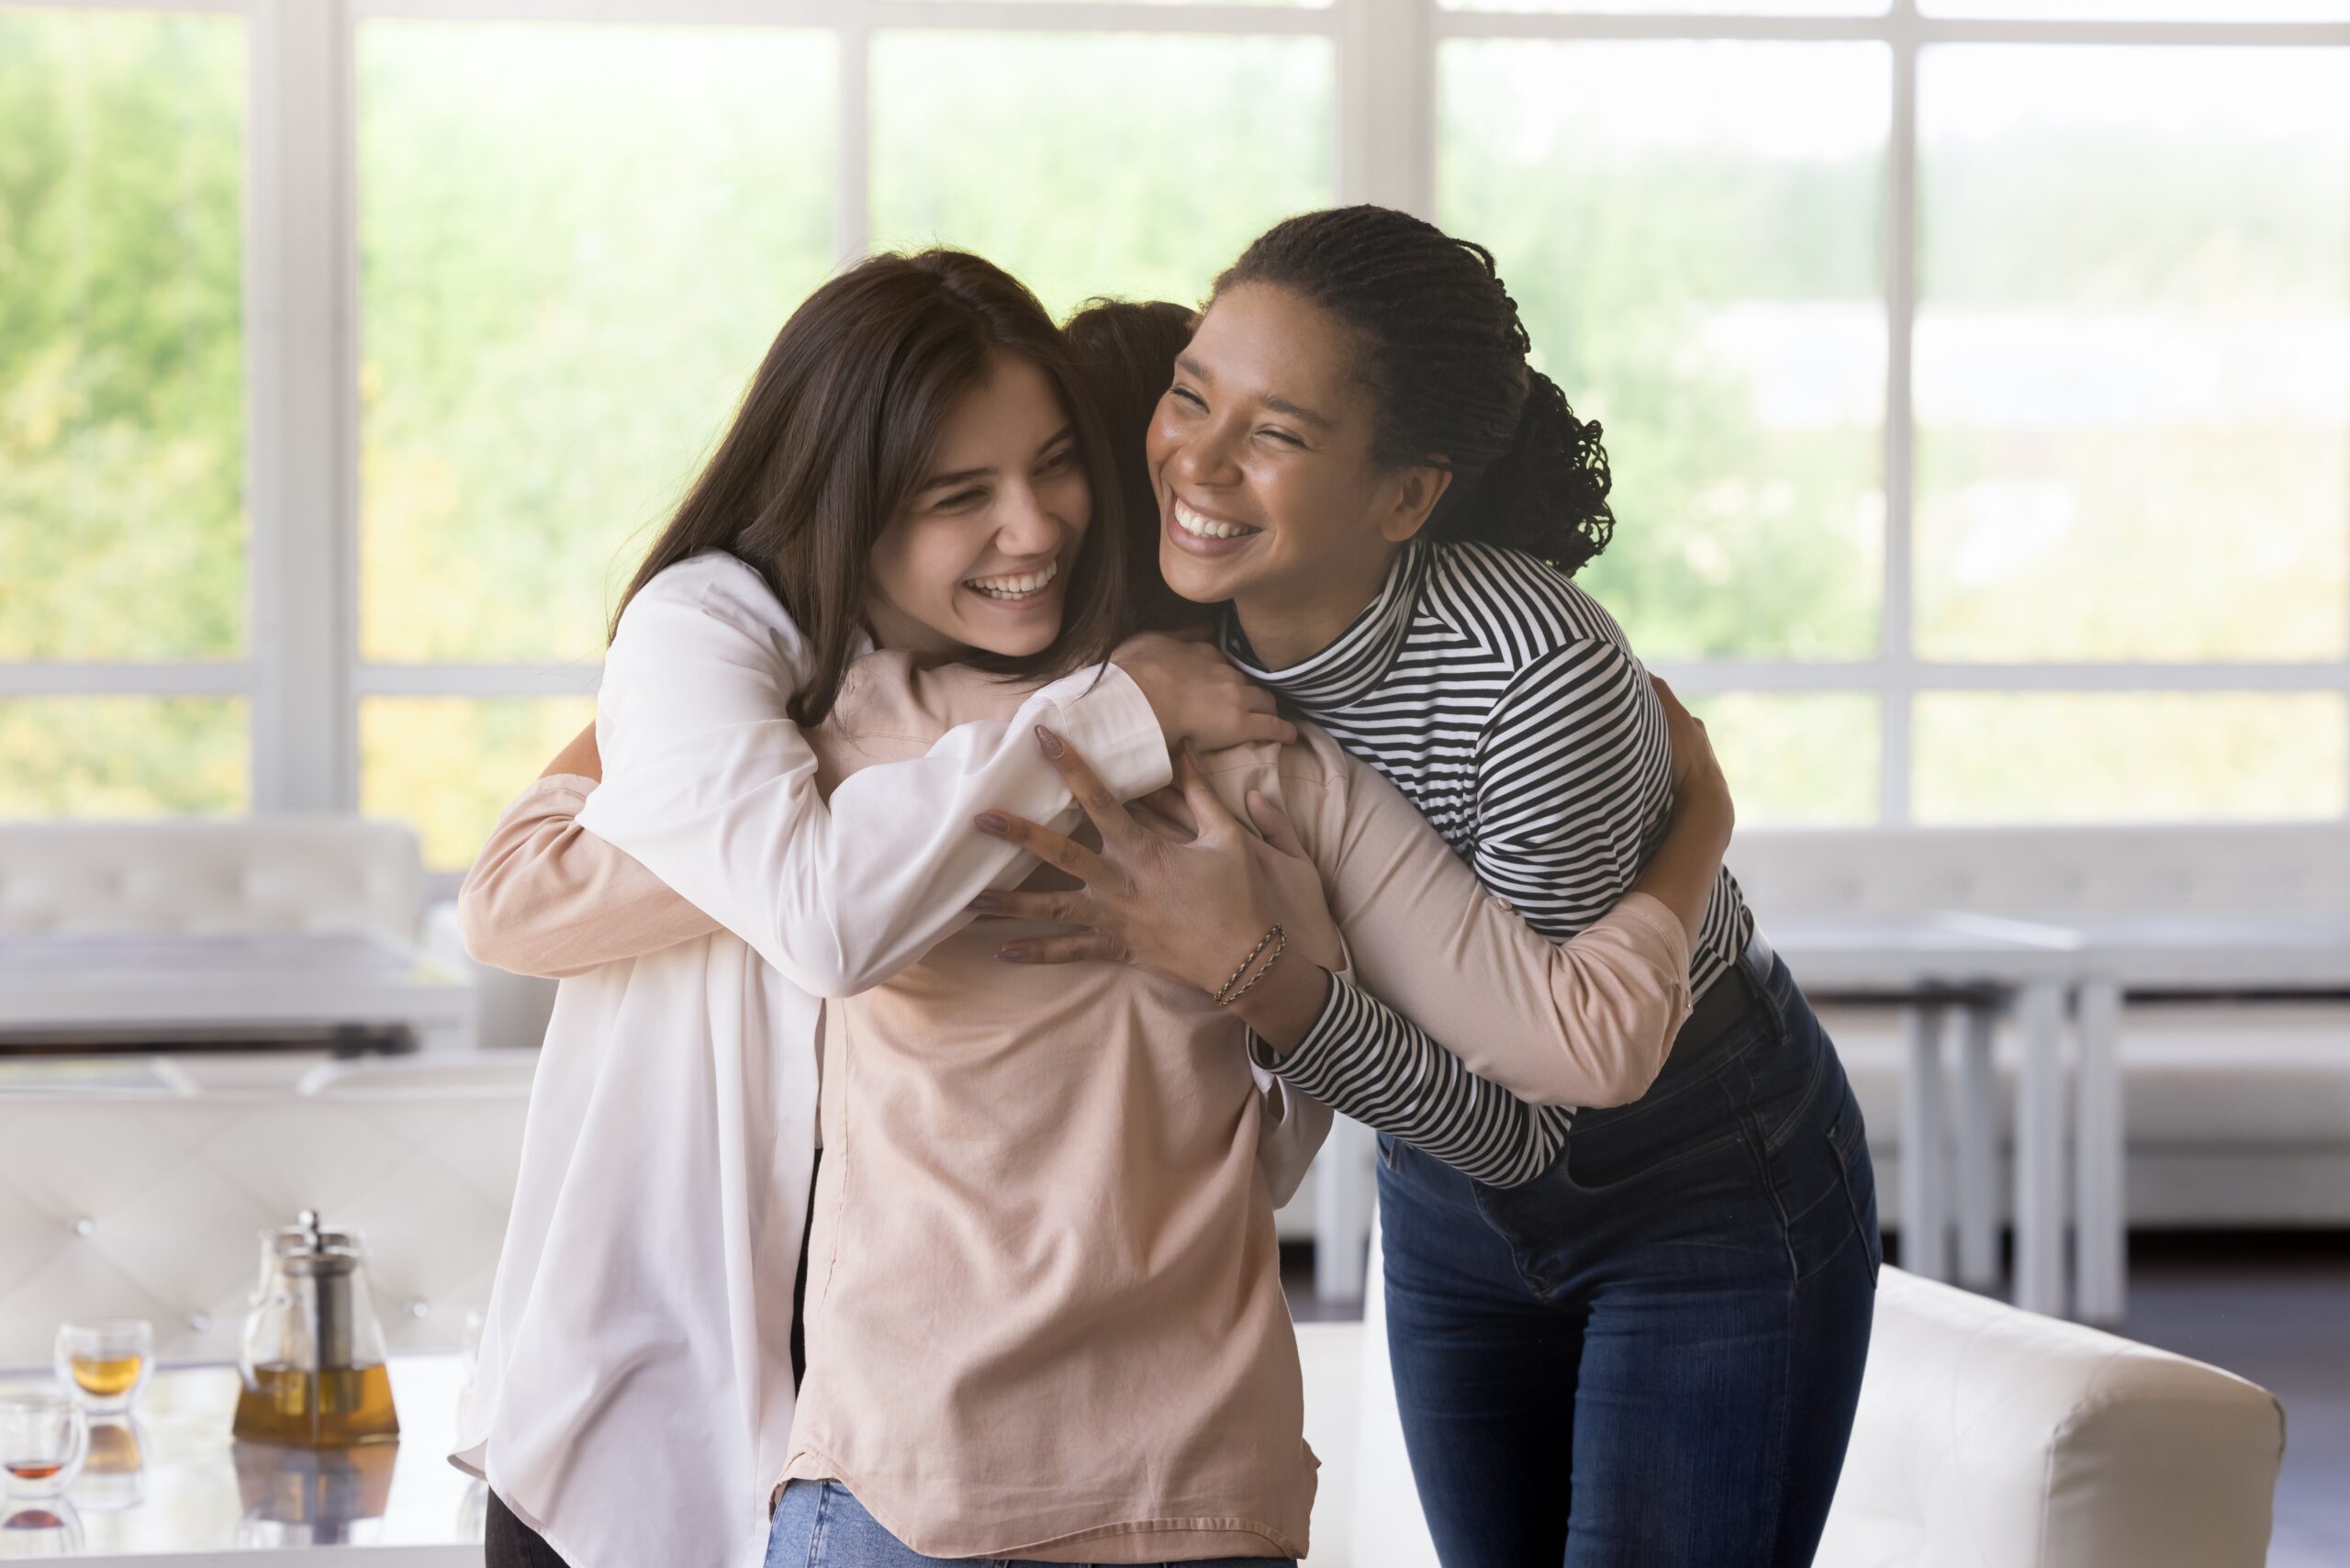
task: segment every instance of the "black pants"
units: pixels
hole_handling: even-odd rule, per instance
[[[521,1520],[492,1492],[489,1496],[485,1533],[485,1568],[569,1568],[539,1534]],[[805,1358],[802,1323],[808,1269],[805,1229],[794,1283],[793,1317],[789,1346],[795,1388],[804,1377]],[[811,1169],[810,1215],[813,1215],[813,1172]],[[822,1149],[817,1150],[817,1168],[821,1166]]]
[[[517,1518],[493,1491],[488,1499],[484,1541],[486,1568],[568,1568],[563,1560],[534,1529]]]

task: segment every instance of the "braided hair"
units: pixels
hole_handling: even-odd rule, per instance
[[[1375,409],[1373,458],[1393,466],[1425,465],[1450,471],[1454,480],[1425,526],[1428,537],[1480,541],[1521,551],[1571,573],[1605,549],[1615,526],[1607,498],[1611,480],[1599,422],[1578,420],[1557,385],[1528,364],[1530,338],[1487,250],[1400,210],[1365,205],[1308,212],[1284,220],[1258,238],[1216,283],[1217,293],[1245,284],[1270,284],[1305,297],[1343,321],[1362,346],[1357,377],[1369,388]]]

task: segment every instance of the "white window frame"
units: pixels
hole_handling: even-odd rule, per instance
[[[358,655],[358,274],[353,66],[357,25],[371,18],[794,27],[831,29],[839,38],[834,250],[846,260],[868,244],[869,40],[877,28],[1315,36],[1333,41],[1333,194],[1436,214],[1438,54],[1455,39],[1866,41],[1888,46],[1893,74],[1886,179],[1886,521],[1879,647],[1866,659],[1820,662],[1730,659],[1662,663],[1658,669],[1686,692],[1853,692],[1879,700],[1881,824],[1910,821],[1913,700],[1926,691],[2332,692],[2350,702],[2350,658],[2293,662],[1956,663],[1919,659],[1913,641],[1911,342],[1916,308],[1917,70],[1921,50],[1948,43],[2350,48],[2350,23],[1966,20],[1921,16],[1914,0],[1897,0],[1879,17],[1807,17],[1442,10],[1431,0],[1333,0],[1329,6],[1125,4],[1094,0],[0,0],[0,6],[228,13],[245,17],[249,50],[244,348],[247,380],[249,648],[241,660],[171,663],[0,662],[0,695],[228,695],[250,700],[252,809],[258,813],[352,811],[359,801],[358,704],[383,696],[544,697],[592,693],[599,671],[586,665],[364,662]]]

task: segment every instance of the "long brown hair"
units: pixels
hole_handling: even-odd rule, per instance
[[[1147,434],[1160,400],[1173,380],[1175,363],[1192,338],[1197,317],[1190,308],[1167,301],[1131,302],[1095,297],[1067,321],[1064,330],[1091,398],[1101,413],[1116,476],[1129,539],[1126,588],[1129,631],[1173,632],[1197,625],[1208,611],[1173,592],[1158,568],[1159,505],[1146,454]]]
[[[972,651],[960,661],[1008,676],[1055,675],[1105,659],[1125,620],[1125,533],[1118,487],[1096,409],[1076,371],[1063,336],[1031,292],[1005,271],[969,252],[936,249],[866,259],[818,288],[785,322],[755,375],[732,424],[622,596],[610,632],[637,591],[666,567],[707,552],[726,551],[757,571],[794,620],[813,653],[813,669],[789,706],[795,722],[813,726],[829,713],[859,640],[875,543],[918,492],[953,407],[984,380],[990,352],[1005,351],[1035,364],[1051,380],[1069,418],[1091,492],[1093,513],[1070,577],[1060,633],[1041,654],[1014,658]]]

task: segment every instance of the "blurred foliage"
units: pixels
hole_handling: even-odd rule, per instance
[[[1919,823],[2143,822],[2340,817],[2350,781],[2350,717],[2339,694],[1920,692],[1914,710],[1913,816]]]
[[[362,361],[361,654],[371,660],[554,663],[599,657],[609,611],[787,314],[830,269],[834,47],[830,34],[789,29],[468,24],[368,19],[358,29]]]
[[[365,699],[360,706],[361,809],[367,815],[406,819],[417,826],[429,867],[459,869],[470,863],[503,809],[571,738],[594,720],[592,698],[498,699],[399,697]]]
[[[882,32],[874,42],[871,228],[878,245],[946,243],[978,251],[1021,276],[1059,319],[1096,294],[1196,302],[1250,239],[1281,217],[1331,202],[1333,50],[1317,39]]]
[[[196,660],[240,656],[245,641],[241,246],[244,78],[242,26],[233,17],[134,16],[0,8],[0,659]]]
[[[1888,80],[1883,51],[1872,46],[1647,43],[1570,44],[1482,39],[1445,44],[1440,59],[1439,220],[1490,247],[1531,331],[1540,363],[1583,417],[1601,420],[1615,475],[1616,541],[1584,576],[1649,657],[1868,657],[1877,643],[1882,543],[1882,190]],[[1799,427],[1771,428],[1755,375],[1712,330],[1757,302],[1786,309],[1846,304],[1881,318],[1873,336],[1796,343],[1829,411]],[[1793,118],[1820,122],[1815,145],[1776,149],[1747,129]]]
[[[1948,49],[1922,62],[1916,632],[1921,657],[1997,660],[2337,658],[2350,638],[2350,445],[2341,386],[2350,236],[2350,59],[2336,51]],[[361,368],[360,654],[374,662],[592,663],[618,588],[724,422],[777,326],[832,265],[835,40],[824,30],[365,19],[357,26]],[[1651,658],[1870,659],[1881,639],[1884,213],[1889,57],[1880,45],[1453,39],[1438,59],[1439,218],[1494,250],[1546,368],[1607,432],[1621,532],[1587,580]],[[246,652],[242,377],[243,34],[235,17],[0,9],[0,659],[211,659]],[[1192,299],[1266,222],[1331,199],[1334,57],[1321,39],[883,30],[872,36],[869,223],[877,244],[967,244],[1021,273],[1058,313],[1097,292]],[[1912,773],[1919,819],[2339,812],[2345,788],[2343,697],[1924,693]],[[100,697],[0,701],[0,812],[234,810],[248,800],[242,700]],[[498,809],[588,715],[581,700],[377,697],[361,705],[362,804],[420,822],[435,866],[462,865]],[[1881,704],[1868,692],[1725,693],[1701,699],[1750,822],[1865,823],[1877,812]],[[2133,373],[2079,379],[2085,343],[2173,344],[2214,388],[2166,388],[2085,422],[2076,410]]]
[[[1731,789],[1742,826],[1862,826],[1876,822],[1880,810],[1880,700],[1872,692],[1682,693],[1691,711],[1703,721]]]
[[[246,701],[235,698],[67,697],[0,698],[0,818],[131,817],[162,814],[232,814],[250,806]]]

